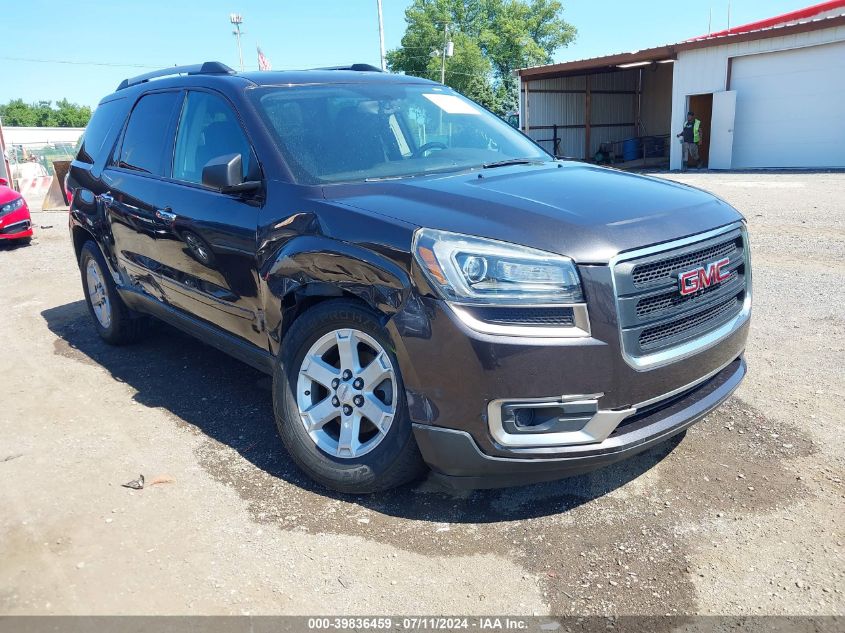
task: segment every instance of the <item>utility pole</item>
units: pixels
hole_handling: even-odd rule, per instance
[[[728,32],[730,32],[731,26],[731,4],[730,0],[728,0],[727,14],[728,22],[728,29],[727,27]]]
[[[448,39],[448,23],[444,23],[444,42],[441,54],[441,84],[445,84],[445,66],[447,54],[447,49],[449,44]]]
[[[386,72],[387,68],[385,51],[384,32],[382,6],[382,0],[377,0],[379,30],[380,52],[381,69]]]
[[[241,37],[242,33],[240,28],[243,21],[242,15],[237,13],[231,13],[229,17],[231,23],[235,28],[232,33],[236,36],[239,58],[241,72],[245,71],[241,43]]]

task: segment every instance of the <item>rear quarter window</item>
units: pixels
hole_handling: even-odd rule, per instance
[[[126,98],[120,98],[102,104],[97,107],[83,134],[78,143],[77,160],[90,164],[94,164],[106,145],[112,145],[122,124],[126,103]]]

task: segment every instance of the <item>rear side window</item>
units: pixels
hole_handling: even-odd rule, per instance
[[[164,176],[166,150],[170,145],[171,139],[168,133],[173,110],[180,96],[179,92],[165,92],[146,95],[139,100],[131,113],[124,136],[117,165],[124,168],[160,176]]]
[[[211,160],[225,155],[240,154],[242,158],[243,176],[247,180],[252,159],[250,145],[232,109],[224,99],[211,93],[191,91],[188,95],[179,124],[174,154],[173,178],[181,181],[201,184],[203,167]]]
[[[107,141],[111,139],[110,147],[114,141],[115,133],[123,121],[122,113],[125,99],[117,99],[102,104],[97,107],[82,136],[78,145],[77,160],[92,164],[96,161]]]

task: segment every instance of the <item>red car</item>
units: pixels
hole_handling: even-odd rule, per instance
[[[30,212],[26,203],[21,194],[9,187],[5,179],[0,178],[0,240],[22,240],[29,241],[33,234]]]

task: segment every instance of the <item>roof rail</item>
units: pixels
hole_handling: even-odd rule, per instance
[[[339,70],[346,71],[369,72],[383,72],[381,68],[365,63],[354,63],[354,64],[343,66],[326,67],[316,68],[313,70]]]
[[[118,91],[135,85],[143,83],[155,78],[185,74],[233,74],[235,71],[226,65],[220,62],[209,61],[200,64],[176,66],[154,71],[123,80],[117,88]]]

